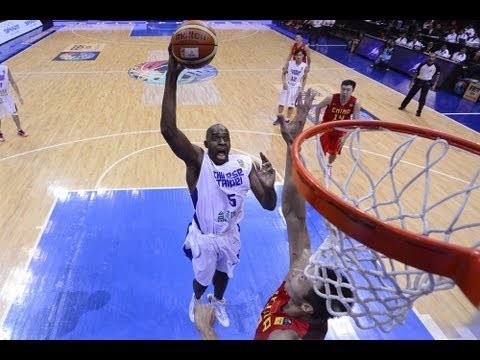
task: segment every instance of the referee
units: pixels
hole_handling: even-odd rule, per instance
[[[405,108],[418,91],[421,90],[418,108],[415,116],[421,116],[421,112],[425,104],[429,89],[435,90],[438,80],[440,74],[440,70],[438,65],[434,63],[436,58],[435,53],[430,53],[427,61],[420,64],[412,78],[409,87],[410,89],[408,93],[398,109],[403,111]]]

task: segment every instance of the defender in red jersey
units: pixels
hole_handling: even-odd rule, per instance
[[[317,105],[315,115],[316,124],[319,122],[320,113],[322,108],[327,107],[323,116],[322,122],[327,122],[341,120],[360,119],[360,110],[361,106],[359,101],[352,94],[356,86],[356,82],[352,80],[344,80],[341,84],[341,92],[336,94],[330,95],[325,98]],[[333,130],[322,135],[321,135],[320,139],[323,151],[325,154],[329,154],[329,165],[330,169],[337,156],[341,154],[341,150],[347,137],[347,132],[337,130]]]
[[[286,60],[284,67],[286,69],[288,68],[288,64],[290,60],[295,60],[295,55],[298,50],[302,50],[304,51],[304,55],[302,59],[303,62],[307,63],[307,64],[310,69],[311,60],[310,53],[310,49],[308,45],[308,44],[303,42],[303,39],[301,34],[296,34],[295,38],[295,42],[292,46]]]
[[[303,130],[307,115],[314,97],[314,92],[309,88],[303,101],[300,94],[297,101],[297,113],[293,121],[286,123],[285,119],[281,116],[281,134],[287,144],[285,174],[282,196],[282,212],[286,221],[289,245],[290,263],[289,273],[278,289],[267,302],[260,316],[254,339],[259,340],[271,340],[275,339],[290,340],[308,339],[315,340],[323,340],[328,330],[328,319],[333,317],[327,310],[326,301],[315,293],[312,281],[304,275],[304,270],[312,253],[309,235],[305,222],[306,216],[306,210],[305,199],[301,196],[294,183],[292,176],[292,163],[291,148],[294,140]],[[213,316],[207,305],[196,305],[195,310],[195,324],[204,339],[216,339],[217,337],[213,329]],[[332,301],[331,305],[335,311],[345,312],[346,308],[340,301]],[[341,287],[342,298],[353,298],[353,294],[349,288]],[[325,284],[324,291],[330,294],[337,295],[338,291],[336,287]],[[336,273],[331,269],[325,268],[330,279],[337,279]],[[342,274],[342,282],[348,283],[347,279]]]

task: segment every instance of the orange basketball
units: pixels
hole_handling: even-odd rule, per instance
[[[199,20],[191,20],[183,22],[172,36],[171,42],[173,55],[177,61],[183,64],[188,68],[200,68],[210,63],[216,54],[218,41],[214,30],[204,22]]]

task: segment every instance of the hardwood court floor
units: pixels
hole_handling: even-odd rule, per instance
[[[135,188],[184,186],[184,166],[172,153],[159,133],[160,109],[163,85],[144,83],[129,76],[128,70],[136,65],[151,61],[166,60],[169,37],[130,37],[130,25],[85,25],[58,31],[7,61],[19,86],[25,104],[18,107],[22,123],[29,137],[21,138],[16,135],[13,123],[8,117],[2,120],[2,130],[7,140],[0,145],[0,163],[2,198],[0,205],[0,320],[4,317],[19,290],[28,285],[29,277],[26,266],[31,256],[36,256],[35,247],[44,228],[55,197],[69,190],[109,188]],[[258,24],[250,27],[217,26],[220,47],[211,65],[218,69],[218,75],[209,81],[179,86],[178,124],[192,141],[202,144],[206,127],[219,121],[231,130],[232,151],[245,153],[257,158],[260,151],[264,152],[277,170],[277,181],[283,181],[285,147],[278,128],[271,125],[276,112],[282,66],[292,41],[286,37]],[[404,96],[322,55],[314,53],[307,85],[321,92],[321,97],[339,90],[341,81],[350,77],[358,83],[355,93],[364,108],[378,118],[431,127],[478,142],[479,135],[426,107],[420,120],[411,113],[396,111]],[[430,295],[416,303],[417,312],[431,316],[449,338],[459,338],[456,328],[462,326],[475,311],[458,289]],[[102,49],[95,61],[51,61],[59,54],[75,44],[92,44]],[[478,160],[461,165],[467,169],[479,169]],[[455,165],[445,171],[455,172]]]

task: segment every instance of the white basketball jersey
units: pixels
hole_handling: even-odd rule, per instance
[[[193,203],[195,209],[194,220],[203,234],[219,234],[227,232],[237,225],[243,217],[243,204],[247,193],[250,189],[250,183],[249,176],[252,166],[252,162],[250,157],[242,155],[229,155],[229,161],[222,165],[215,165],[211,160],[206,152],[205,152],[197,184],[195,189],[191,195]]]
[[[0,96],[5,96],[9,93],[9,89],[10,83],[8,75],[8,67],[4,65],[0,65]]]
[[[0,118],[4,116],[18,113],[14,102],[13,97],[9,89],[10,81],[8,75],[8,67],[0,64]]]
[[[304,62],[302,62],[298,66],[295,61],[295,60],[290,60],[288,66],[287,74],[286,74],[288,86],[293,87],[297,87],[301,85],[301,80],[304,75],[305,69],[308,65]]]

